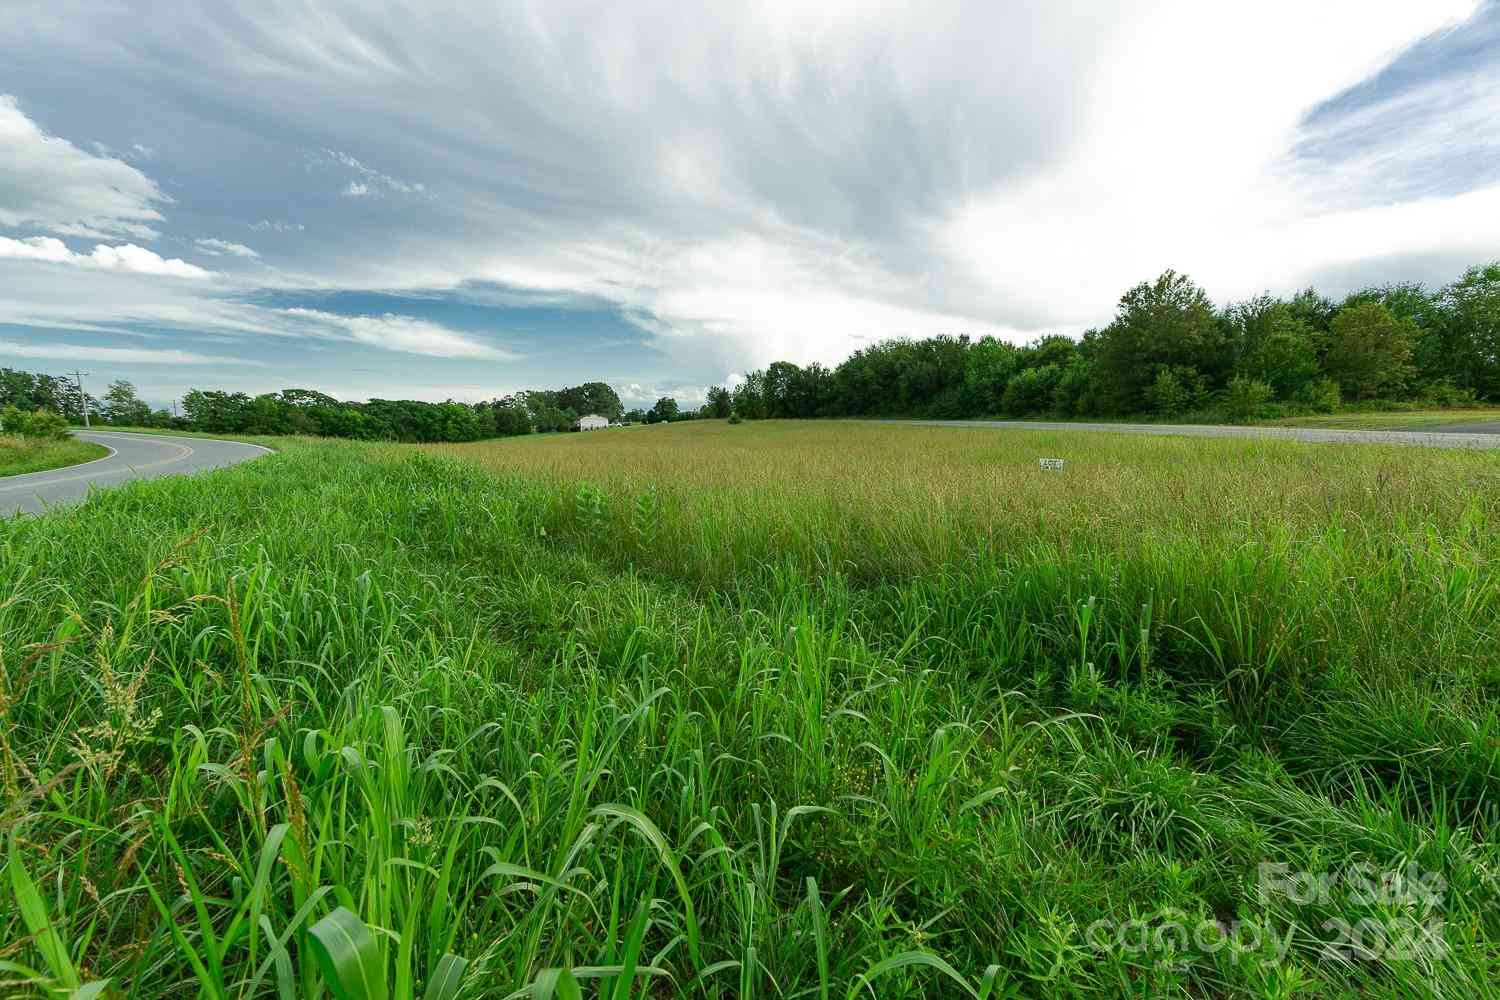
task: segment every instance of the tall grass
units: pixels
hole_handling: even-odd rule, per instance
[[[108,450],[100,445],[71,438],[60,440],[0,435],[0,477],[43,471],[94,460],[108,454]]]
[[[1009,435],[842,425],[727,427],[671,427],[449,449],[465,462],[396,448],[308,443],[211,476],[139,484],[0,529],[0,758],[7,862],[0,898],[0,968],[12,983],[53,995],[264,997],[697,996],[1480,995],[1496,977],[1500,669],[1496,460],[1488,455],[1063,434]],[[1092,947],[1091,925],[1162,912],[1296,929],[1283,956],[1259,949]],[[1446,880],[1440,906],[1258,893],[1263,861],[1303,871],[1423,869]],[[1439,918],[1442,947],[1358,957],[1319,950],[1325,923]],[[1061,476],[1035,469],[1040,456],[1069,459]]]

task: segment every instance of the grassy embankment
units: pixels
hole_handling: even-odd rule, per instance
[[[75,439],[55,440],[16,437],[0,435],[0,477],[50,470],[93,460],[107,455],[109,450],[99,445]]]
[[[289,441],[281,454],[204,477],[136,484],[63,511],[0,526],[0,761],[10,891],[0,902],[0,968],[65,986],[107,976],[129,996],[311,996],[328,975],[319,952],[371,954],[368,997],[505,997],[551,968],[581,969],[586,996],[846,996],[870,973],[877,997],[992,995],[1480,995],[1497,977],[1500,754],[1500,462],[1491,454],[1273,442],[843,425],[709,423],[417,449]],[[1424,870],[1444,879],[1432,902],[1259,889],[1263,862],[1311,874]],[[1374,954],[1327,955],[1342,920]],[[1067,458],[1064,473],[1039,471],[1037,457]],[[1238,947],[1204,929],[1234,926]]]

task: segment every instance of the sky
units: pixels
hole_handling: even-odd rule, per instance
[[[1219,302],[1316,285],[1329,294],[1400,279],[1437,286],[1500,254],[1500,0],[1267,0],[1253,4],[1171,0],[974,2],[850,0],[671,3],[276,0],[8,0],[0,40],[0,365],[54,373],[82,369],[93,392],[122,377],[158,406],[194,387],[259,392],[305,386],[343,398],[489,399],[520,389],[608,381],[632,407],[669,394],[686,403],[773,360],[834,363],[864,343],[949,332],[1022,341],[1107,323],[1123,290],[1170,267],[1190,274]]]

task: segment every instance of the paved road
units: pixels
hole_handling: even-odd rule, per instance
[[[108,456],[86,463],[53,470],[0,478],[0,515],[39,511],[51,505],[76,503],[86,499],[91,488],[113,486],[129,480],[196,472],[216,468],[259,457],[270,451],[258,445],[220,440],[99,431],[78,431],[75,437],[103,445],[112,451]]]
[[[1457,433],[1462,432],[1483,434],[1500,435],[1500,421],[1472,421],[1440,426],[1424,428],[1429,431],[1445,433]]]
[[[1190,425],[968,420],[881,420],[872,422],[893,424],[1035,430],[1075,430],[1144,435],[1215,437],[1272,438],[1321,443],[1374,443],[1413,446],[1479,449],[1500,449],[1500,424],[1459,424],[1452,427],[1417,431],[1365,430],[1214,425]]]

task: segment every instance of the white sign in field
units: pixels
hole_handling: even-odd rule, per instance
[[[1061,471],[1064,467],[1064,459],[1052,459],[1044,458],[1039,460],[1040,467],[1045,470]]]

